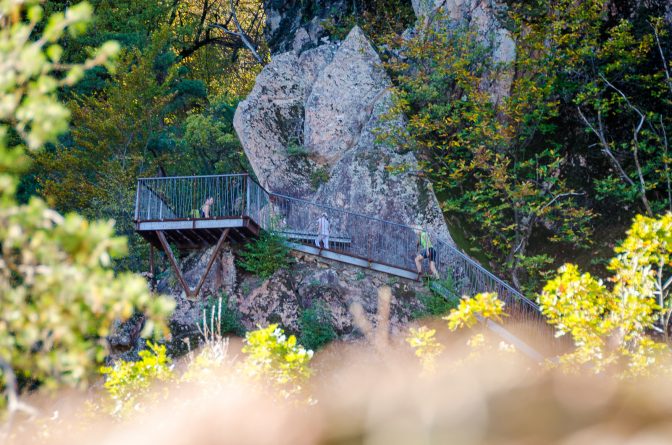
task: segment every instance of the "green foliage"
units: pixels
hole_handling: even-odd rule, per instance
[[[470,328],[479,323],[483,323],[488,320],[492,320],[497,322],[501,322],[503,317],[507,316],[504,312],[504,302],[499,299],[496,293],[480,293],[471,298],[466,297],[461,300],[457,308],[451,311],[449,315],[443,318],[448,322],[448,326],[451,331],[455,331],[462,328]]]
[[[386,43],[391,36],[401,35],[415,20],[415,15],[410,2],[402,0],[371,0],[364,2],[352,2],[351,6],[332,10],[324,24],[325,29],[335,40],[343,40],[355,25],[360,26],[365,33],[375,44],[380,45]]]
[[[67,101],[67,112],[73,116],[72,132],[59,140],[56,146],[36,155],[32,170],[22,185],[23,195],[33,192],[44,196],[61,212],[76,211],[89,218],[111,218],[117,222],[117,233],[129,237],[131,255],[115,264],[118,269],[147,270],[148,255],[142,240],[134,232],[132,223],[135,180],[140,176],[225,173],[246,171],[250,168],[231,124],[238,100],[250,90],[261,67],[234,37],[222,38],[221,31],[208,27],[209,23],[227,23],[234,30],[229,14],[231,6],[228,2],[192,2],[177,0],[173,2],[92,0],[98,14],[89,36],[67,36],[59,63],[67,66],[81,62],[94,47],[111,38],[117,39],[122,47],[116,72],[111,74],[101,69],[89,70],[82,83],[66,90],[62,95]],[[236,1],[237,20],[245,27],[250,27],[248,37],[258,41],[260,53],[265,53],[261,35],[264,17],[260,2],[256,0]],[[44,7],[61,14],[68,2],[48,2]]]
[[[172,310],[172,303],[163,298],[152,297],[146,283],[141,277],[129,274],[115,274],[110,267],[112,260],[126,253],[125,239],[113,237],[113,222],[91,223],[74,214],[63,216],[52,210],[41,200],[34,198],[26,205],[18,206],[14,200],[18,175],[27,165],[23,142],[33,154],[46,143],[53,142],[68,126],[69,113],[57,100],[58,88],[76,83],[90,67],[106,65],[118,47],[114,44],[105,44],[85,63],[67,65],[65,73],[59,73],[62,48],[58,42],[66,32],[71,36],[81,35],[90,18],[91,8],[85,2],[50,17],[40,36],[34,35],[42,17],[42,9],[36,1],[0,2],[0,16],[5,24],[0,30],[0,57],[3,61],[4,81],[0,87],[0,197],[0,303],[4,314],[0,321],[0,356],[21,377],[52,387],[61,384],[82,385],[89,381],[106,354],[106,338],[114,321],[127,319],[137,310],[145,312],[148,318],[142,335],[167,331],[163,318]]]
[[[320,186],[328,181],[330,177],[329,170],[325,167],[320,167],[315,169],[311,172],[310,179],[311,185],[314,190],[317,190]]]
[[[139,409],[141,399],[147,396],[155,382],[170,382],[174,377],[170,359],[166,355],[166,346],[147,342],[148,349],[139,352],[140,361],[127,361],[119,360],[110,367],[101,367],[100,372],[106,377],[104,387],[114,406],[112,410],[112,415],[126,416]]]
[[[240,257],[238,264],[245,270],[254,274],[263,279],[267,279],[278,270],[289,266],[290,262],[289,249],[284,242],[284,239],[279,235],[269,231],[262,231],[259,237],[254,241],[246,244],[244,248],[240,253]]]
[[[304,157],[308,155],[308,151],[307,150],[304,146],[297,143],[292,143],[287,146],[287,155],[291,157]]]
[[[670,116],[672,101],[672,84],[670,84],[669,53],[672,49],[669,44],[670,25],[661,18],[647,17],[644,26],[637,26],[630,20],[623,19],[605,31],[606,38],[587,42],[585,58],[590,60],[590,65],[581,72],[576,93],[573,100],[588,137],[599,147],[609,168],[609,174],[595,180],[595,187],[600,200],[610,200],[613,204],[639,208],[650,216],[672,208],[672,182],[671,178],[668,134],[672,128]]]
[[[542,45],[532,53],[530,47],[544,41],[539,34],[517,32],[514,37],[521,39],[515,62],[507,64],[494,60],[492,49],[475,29],[462,26],[440,27],[428,23],[416,36],[399,44],[405,59],[394,59],[387,65],[397,79],[396,104],[390,116],[402,111],[410,118],[406,129],[392,128],[390,133],[381,135],[382,139],[407,149],[419,151],[423,160],[422,168],[440,194],[447,197],[442,204],[444,211],[461,213],[470,226],[474,226],[487,254],[505,264],[515,284],[520,287],[529,279],[534,279],[535,271],[524,267],[528,254],[527,249],[532,233],[542,225],[553,228],[552,241],[565,241],[580,245],[590,233],[591,211],[579,205],[577,198],[583,193],[575,191],[561,174],[565,160],[557,144],[547,143],[532,148],[531,143],[553,130],[552,120],[559,114],[554,92],[558,78],[554,70],[557,66]],[[484,85],[504,90],[504,94],[492,94]]]
[[[109,333],[115,320],[126,320],[138,309],[148,315],[142,335],[149,335],[156,328],[166,333],[163,317],[172,310],[173,304],[170,300],[150,295],[146,282],[142,277],[127,273],[116,275],[110,268],[111,260],[126,253],[126,244],[123,238],[114,237],[113,224],[109,222],[91,223],[72,213],[64,217],[46,207],[44,202],[34,198],[27,206],[0,207],[0,237],[2,249],[2,260],[0,264],[0,301],[5,314],[0,321],[0,329],[5,335],[0,336],[0,356],[9,360],[15,369],[24,375],[50,386],[60,383],[75,384],[87,382],[106,354],[105,338]]]
[[[305,347],[311,350],[316,351],[320,349],[327,344],[337,338],[336,332],[332,324],[330,313],[324,304],[318,302],[314,306],[303,310],[300,317],[300,333],[299,342]]]
[[[430,374],[435,372],[436,368],[436,358],[440,355],[444,348],[435,338],[436,330],[422,326],[418,328],[410,328],[409,333],[405,340],[413,349],[416,356],[420,360],[424,373]]]
[[[428,316],[443,316],[459,305],[460,299],[456,291],[452,278],[448,278],[443,280],[434,280],[429,282],[430,292],[419,296],[420,300],[424,307],[421,312],[414,314],[417,317]]]
[[[180,151],[172,155],[182,157],[181,167],[177,165],[173,167],[176,174],[201,174],[224,173],[236,173],[252,171],[233,127],[233,116],[238,102],[224,96],[211,99],[207,108],[199,114],[191,114],[185,118],[183,136],[175,145]]]
[[[277,324],[272,324],[265,328],[260,328],[246,334],[242,351],[246,356],[241,368],[244,374],[255,381],[269,385],[277,390],[285,397],[296,395],[301,391],[302,385],[311,374],[309,365],[314,353],[297,344],[296,337],[291,334],[288,338]]]
[[[641,375],[668,367],[669,363],[663,359],[670,349],[664,344],[655,342],[647,334],[660,319],[667,334],[668,328],[670,303],[668,278],[672,264],[672,213],[657,219],[641,216],[636,217],[625,241],[616,249],[617,256],[611,261],[609,268],[613,273],[608,287],[587,273],[581,274],[577,266],[570,264],[563,266],[556,277],[548,282],[539,298],[542,311],[559,335],[571,335],[575,345],[575,350],[561,357],[561,363],[571,370],[591,369],[595,374],[613,370],[625,376]]]
[[[222,294],[217,300],[212,295],[205,304],[201,312],[203,313],[203,319],[200,323],[200,329],[203,333],[207,330],[214,331],[221,335],[230,333],[240,336],[245,335],[245,327],[242,325],[240,312],[235,307],[231,307],[229,303],[230,297],[226,294]],[[210,326],[213,320],[219,325],[215,327]]]

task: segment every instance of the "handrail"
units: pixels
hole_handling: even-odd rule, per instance
[[[384,220],[380,218],[351,211],[331,206],[324,204],[314,202],[300,198],[293,197],[286,195],[266,191],[269,195],[283,198],[298,202],[301,202],[317,206],[322,208],[355,216],[362,217],[375,221],[382,222],[404,228],[408,228],[414,230],[416,230],[407,225],[388,220]]]
[[[232,174],[224,174],[202,175],[180,176],[168,176],[146,177],[139,177],[137,181],[146,180],[162,180],[185,179],[207,178],[220,177],[236,177],[249,176],[249,173],[236,173]]]

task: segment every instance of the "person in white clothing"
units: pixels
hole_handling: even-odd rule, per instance
[[[315,243],[318,248],[322,248],[320,245],[320,241],[322,241],[325,249],[329,249],[329,240],[330,224],[327,218],[326,213],[322,213],[321,217],[318,220],[318,235],[315,240]]]

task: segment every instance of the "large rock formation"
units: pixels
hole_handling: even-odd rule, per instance
[[[418,175],[414,155],[379,142],[375,134],[390,127],[404,125],[402,117],[386,117],[392,105],[389,79],[381,65],[380,58],[362,31],[356,26],[341,44],[327,44],[299,53],[292,51],[276,56],[258,77],[254,89],[245,101],[241,102],[235,114],[234,125],[253,168],[262,185],[273,192],[287,194],[403,224],[420,224],[428,227],[432,238],[452,242],[430,184]],[[392,174],[390,167],[405,166],[405,174]]]

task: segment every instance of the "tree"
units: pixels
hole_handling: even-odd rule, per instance
[[[563,266],[556,277],[547,283],[539,298],[542,312],[555,327],[558,335],[571,335],[575,345],[575,350],[560,357],[561,363],[570,369],[578,370],[588,368],[597,373],[614,371],[626,376],[646,375],[653,370],[661,371],[669,367],[669,349],[666,344],[657,342],[649,336],[656,325],[661,326],[669,339],[671,267],[672,263],[672,213],[657,219],[643,216],[637,216],[624,241],[616,250],[617,255],[610,263],[609,270],[613,272],[608,285],[587,273],[581,274],[577,266],[570,264]]]
[[[240,254],[241,257],[238,263],[243,269],[256,275],[263,279],[269,278],[278,270],[286,267],[290,264],[289,247],[285,244],[285,240],[279,235],[271,231],[262,231],[258,239],[253,242],[246,244],[245,248]]]
[[[112,236],[112,222],[89,222],[74,213],[63,217],[37,198],[32,198],[27,205],[16,205],[15,195],[19,174],[28,164],[26,149],[35,152],[67,129],[69,113],[56,97],[59,88],[76,83],[88,68],[107,64],[119,47],[113,43],[106,44],[82,64],[64,64],[60,59],[64,49],[57,43],[65,32],[73,36],[83,33],[91,16],[91,7],[84,2],[50,16],[40,35],[35,34],[44,12],[38,1],[26,0],[0,4],[0,59],[5,80],[0,88],[0,204],[0,305],[4,309],[0,322],[0,364],[3,386],[11,415],[22,406],[17,397],[19,388],[15,375],[48,388],[61,384],[82,385],[90,379],[106,354],[105,336],[109,334],[114,321],[127,319],[137,310],[147,314],[143,335],[167,333],[164,318],[173,306],[167,299],[151,296],[147,284],[141,277],[130,274],[115,274],[110,268],[111,260],[125,253],[126,240]]]
[[[486,254],[504,264],[517,288],[534,289],[538,270],[543,270],[551,260],[547,255],[529,255],[528,246],[535,229],[552,228],[551,241],[564,241],[578,245],[584,243],[590,234],[591,211],[580,205],[579,199],[586,193],[572,188],[562,173],[566,158],[555,143],[532,144],[553,129],[552,120],[558,113],[554,92],[557,76],[554,71],[559,63],[550,50],[544,50],[544,32],[525,34],[521,26],[515,36],[522,41],[516,60],[511,66],[493,61],[492,49],[474,29],[454,25],[440,27],[428,22],[412,39],[404,42],[401,51],[403,59],[392,60],[389,65],[397,79],[395,114],[401,112],[409,116],[406,129],[393,129],[392,142],[419,153],[423,172],[431,178],[438,194],[446,197],[442,203],[444,211],[462,214],[476,229],[476,235],[485,239]],[[494,83],[497,73],[513,77],[509,94],[496,100],[484,85]]]
[[[672,128],[672,122],[669,117],[672,103],[672,83],[664,43],[669,32],[661,18],[649,20],[645,27],[649,32],[637,37],[632,23],[624,20],[609,30],[607,42],[596,44],[588,66],[592,68],[582,76],[582,85],[575,98],[576,110],[587,130],[597,140],[596,144],[609,163],[612,172],[595,182],[601,200],[612,199],[619,203],[628,205],[639,202],[642,210],[649,216],[672,209],[672,181],[671,177],[668,133]]]
[[[98,94],[76,97],[68,103],[75,122],[67,139],[52,150],[41,152],[35,156],[37,177],[41,192],[61,211],[78,211],[91,218],[110,218],[116,220],[118,233],[128,236],[132,241],[133,255],[124,265],[138,271],[141,266],[141,242],[134,232],[132,224],[136,181],[139,176],[166,176],[171,169],[183,164],[178,145],[172,135],[172,122],[184,120],[187,112],[205,100],[206,93],[204,85],[179,79],[179,69],[164,57],[169,38],[169,29],[162,29],[153,34],[150,46],[143,51],[136,49],[126,50],[120,55],[117,72],[104,90]],[[156,70],[159,63],[166,63],[163,68]]]

